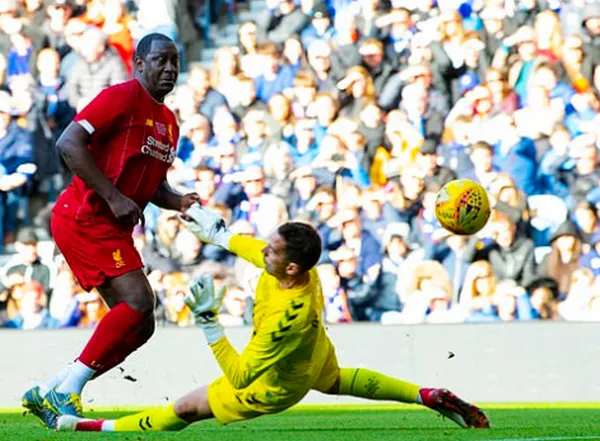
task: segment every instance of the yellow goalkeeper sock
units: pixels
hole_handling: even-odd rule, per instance
[[[174,404],[165,407],[146,410],[133,415],[125,416],[114,421],[114,432],[130,432],[153,431],[176,431],[185,428],[189,423],[177,416],[174,410]],[[107,426],[108,431],[112,431]],[[108,421],[103,424],[106,426]]]
[[[358,368],[340,368],[340,386],[339,391],[340,395],[348,395],[376,400],[386,400],[410,403],[415,403],[419,402],[419,396],[420,386],[393,378],[377,372],[366,369]]]

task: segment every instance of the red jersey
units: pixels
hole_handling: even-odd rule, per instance
[[[74,118],[92,137],[88,148],[100,170],[121,193],[135,202],[142,210],[154,196],[176,156],[176,148],[179,135],[179,128],[175,116],[167,106],[154,100],[137,80],[134,79],[105,89]],[[73,180],[59,198],[55,206],[54,211],[77,220],[116,221],[107,203],[92,189],[75,175]]]

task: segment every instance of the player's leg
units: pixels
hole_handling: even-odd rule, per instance
[[[115,420],[95,420],[80,418],[69,415],[59,417],[57,428],[60,431],[100,431],[107,432],[176,431],[181,430],[194,422],[214,417],[209,402],[208,386],[204,386],[179,399],[173,404],[163,407],[150,409],[131,415],[125,416]]]
[[[422,388],[420,386],[367,369],[359,368],[340,368],[338,378],[326,393],[338,395],[346,395],[369,399],[421,404],[446,416],[462,427],[489,428],[489,422],[483,411],[474,405],[462,400],[446,389]]]
[[[154,318],[153,314],[155,301],[153,292],[143,272],[138,269],[116,277],[107,279],[100,289],[101,294],[112,308],[100,322],[83,350],[60,385],[49,391],[44,400],[44,405],[58,415],[63,414],[81,415],[80,393],[89,380],[121,363],[127,356],[146,342],[154,331]]]

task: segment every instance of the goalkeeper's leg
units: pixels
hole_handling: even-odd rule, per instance
[[[446,416],[462,427],[470,427],[485,428],[489,427],[488,419],[479,408],[462,400],[446,389],[421,388],[420,386],[387,376],[378,372],[360,368],[340,368],[338,379],[328,393],[340,395],[347,395],[369,399],[421,404]]]
[[[174,431],[182,430],[193,422],[214,417],[208,402],[208,385],[196,390],[181,398],[173,404],[163,407],[150,409],[131,415],[125,416],[115,420],[101,419],[94,420],[65,415],[58,417],[57,431],[82,431],[105,432],[133,432]]]

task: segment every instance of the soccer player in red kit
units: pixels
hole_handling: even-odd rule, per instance
[[[51,222],[53,238],[84,290],[97,289],[111,309],[98,326],[77,360],[48,382],[28,390],[23,397],[23,404],[49,428],[54,428],[59,414],[80,415],[82,411],[80,396],[85,383],[123,362],[126,357],[145,343],[154,332],[154,317],[155,297],[142,268],[142,261],[133,244],[132,231],[134,226],[143,219],[143,209],[150,202],[166,209],[184,211],[200,199],[196,194],[179,195],[170,188],[166,180],[166,174],[175,157],[179,131],[176,117],[163,103],[164,97],[174,89],[179,73],[179,55],[175,42],[161,34],[150,34],[140,41],[136,49],[134,79],[105,89],[78,114],[57,142],[57,146],[74,176],[73,181],[56,202]]]

